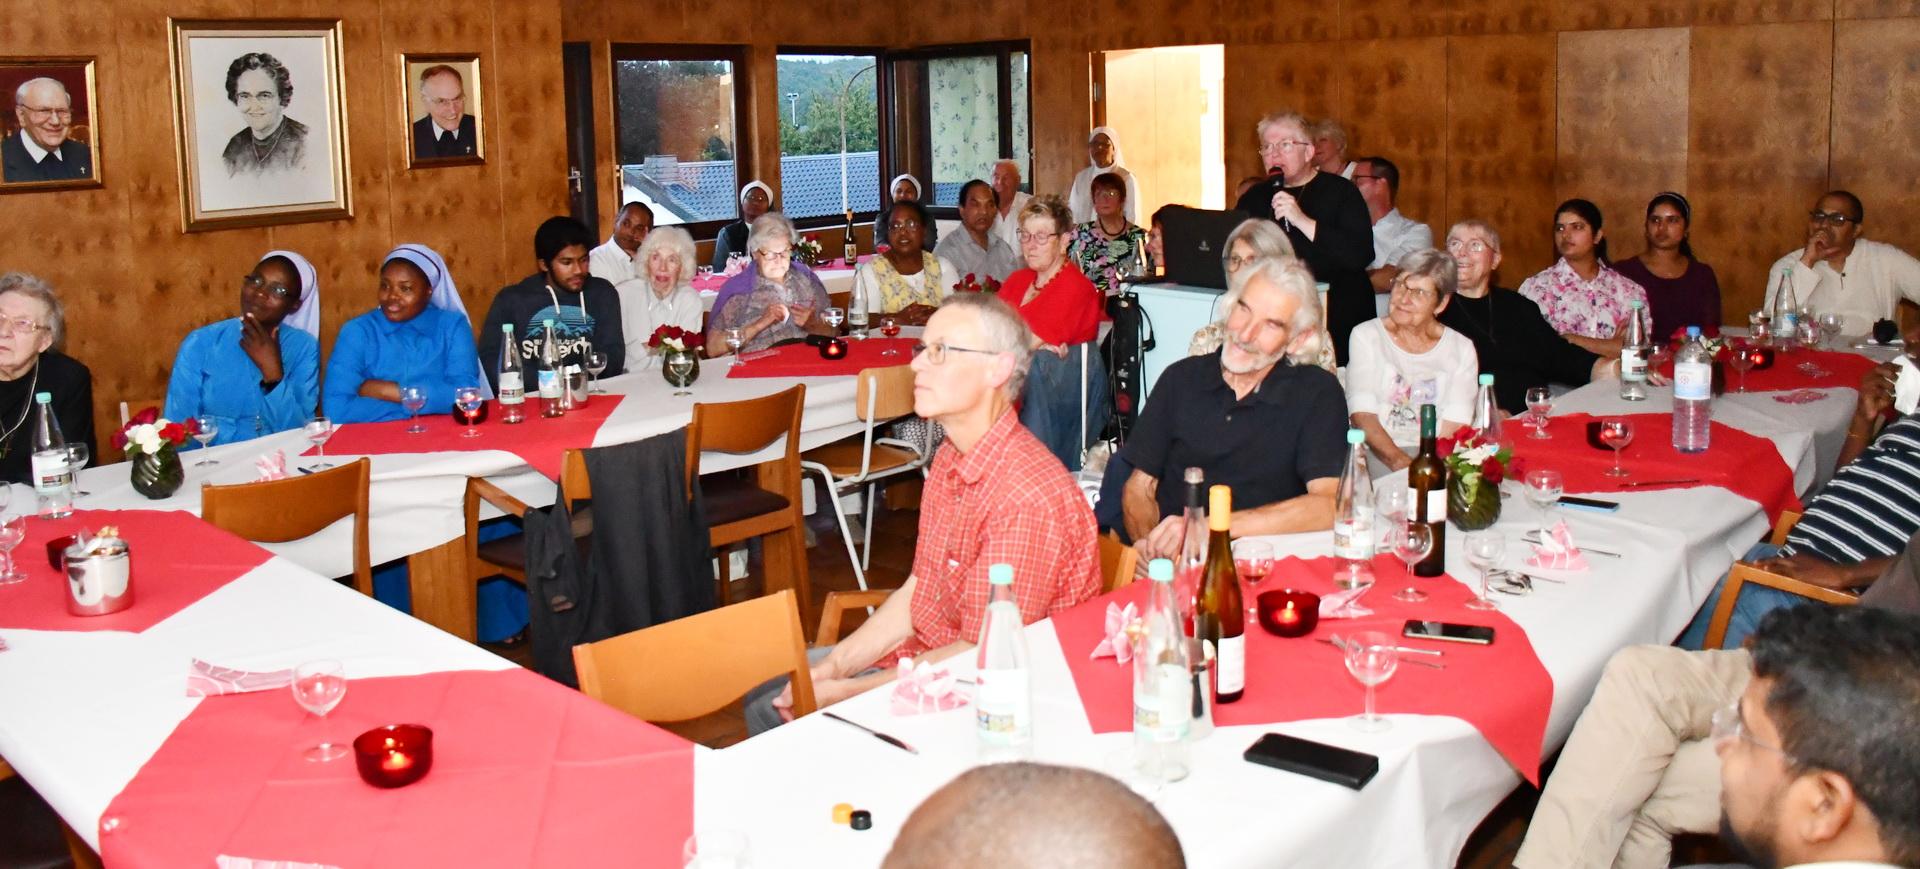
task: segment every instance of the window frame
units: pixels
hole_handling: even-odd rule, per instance
[[[995,58],[999,112],[997,138],[1000,145],[998,159],[1019,159],[1013,152],[1013,86],[1011,58],[1014,53],[1026,54],[1028,80],[1026,112],[1029,133],[1027,171],[1022,179],[1022,190],[1030,193],[1032,189],[1032,72],[1033,54],[1030,40],[1000,40],[982,42],[933,45],[890,53],[887,79],[891,83],[895,74],[891,63],[895,61],[919,62],[917,94],[911,109],[917,119],[930,119],[930,72],[926,61],[967,57],[990,57]],[[894,177],[904,172],[913,174],[931,189],[935,184],[931,166],[917,167],[895,165],[887,154],[887,177]],[[911,152],[932,155],[931,124],[924,122],[918,125]],[[930,216],[936,219],[959,220],[959,208],[955,205],[937,205],[929,202],[927,208]]]
[[[881,46],[821,45],[799,45],[777,44],[774,49],[775,67],[775,80],[769,90],[776,104],[776,113],[785,99],[778,85],[778,62],[781,55],[871,56],[874,60],[874,68],[871,74],[875,79],[877,124],[877,185],[884,201],[891,162],[891,106],[894,98],[890,80],[886,77],[892,52]],[[843,226],[846,220],[844,212],[801,219],[792,219],[796,229],[802,231]],[[854,210],[855,224],[876,222],[878,211]],[[777,122],[775,128],[775,147],[779,150]]]
[[[724,227],[737,221],[739,178],[754,178],[753,149],[750,134],[753,108],[748,78],[751,46],[741,44],[679,44],[614,42],[609,47],[609,95],[611,102],[610,118],[613,133],[612,158],[620,183],[614,190],[614,214],[623,205],[624,173],[621,162],[618,64],[624,61],[705,61],[730,63],[732,71],[734,141],[733,148],[736,176],[735,194],[736,214],[735,218],[675,224],[702,241],[715,239]]]

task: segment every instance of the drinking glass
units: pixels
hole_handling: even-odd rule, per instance
[[[425,389],[417,386],[405,386],[400,389],[400,404],[410,415],[410,425],[405,431],[410,434],[424,433],[427,429],[425,425],[419,422],[417,414],[427,404],[427,394]]]
[[[1499,606],[1488,597],[1490,577],[1495,568],[1505,555],[1506,541],[1503,533],[1491,529],[1468,533],[1465,539],[1467,559],[1470,565],[1480,571],[1480,581],[1477,597],[1465,606],[1470,609],[1483,610],[1495,610]]]
[[[1818,319],[1819,331],[1823,345],[1831,345],[1839,336],[1844,326],[1844,317],[1837,313],[1829,312],[1821,315]]]
[[[1547,432],[1547,416],[1553,405],[1551,390],[1547,387],[1533,387],[1528,389],[1525,398],[1533,429],[1532,439],[1550,439],[1551,437]]]
[[[714,275],[714,268],[709,264],[699,266],[697,270],[697,277],[702,280],[709,279]]]
[[[4,572],[0,574],[0,585],[16,583],[26,579],[26,574],[18,569],[12,553],[13,549],[25,539],[25,516],[18,514],[13,514],[0,517],[0,561],[4,561]],[[0,509],[4,509],[4,505],[0,503]]]
[[[589,350],[585,355],[584,361],[586,369],[591,378],[589,393],[594,394],[604,394],[604,390],[597,386],[597,379],[600,374],[605,371],[610,362],[610,358],[605,352],[597,350]]]
[[[1243,587],[1243,600],[1250,615],[1256,615],[1254,587],[1272,571],[1275,561],[1273,549],[1268,542],[1244,538],[1231,543],[1233,559]]]
[[[731,351],[732,357],[729,366],[740,364],[739,354],[744,343],[744,331],[736,327],[725,330],[725,341]]]
[[[203,451],[202,457],[194,465],[199,466],[218,464],[218,461],[205,457],[204,451],[219,432],[219,424],[216,418],[204,416],[194,418],[198,428],[192,436],[200,445]]]
[[[1603,420],[1600,432],[1601,442],[1615,451],[1614,467],[1610,470],[1606,471],[1605,475],[1615,477],[1629,477],[1629,472],[1621,467],[1621,451],[1632,442],[1634,433],[1631,422],[1623,418],[1614,417]]]
[[[467,438],[479,437],[480,433],[474,427],[484,402],[480,388],[473,386],[464,386],[455,391],[455,405],[466,419],[467,427],[461,436]]]
[[[316,447],[316,456],[320,461],[308,469],[313,470],[323,470],[335,466],[325,460],[324,446],[334,430],[334,425],[326,416],[316,415],[305,424],[304,431],[306,438]]]
[[[1393,596],[1395,600],[1412,603],[1422,602],[1428,599],[1428,594],[1411,584],[1413,566],[1429,554],[1433,545],[1432,529],[1426,524],[1408,521],[1389,523],[1389,543],[1391,551],[1405,564],[1410,583]]]
[[[714,829],[697,832],[687,838],[683,847],[683,864],[686,869],[750,869],[752,864],[750,847],[747,835],[736,830],[726,829]]]
[[[822,313],[823,321],[829,325],[837,336],[840,325],[845,319],[845,312],[842,308],[836,307],[827,307]]]
[[[1732,346],[1728,361],[1730,366],[1738,373],[1738,380],[1735,392],[1740,393],[1747,393],[1746,382],[1746,372],[1753,368],[1756,362],[1754,352],[1755,348],[1747,341],[1735,341]]]
[[[1347,718],[1354,728],[1364,732],[1376,733],[1391,729],[1391,722],[1375,712],[1375,687],[1389,679],[1397,668],[1398,652],[1395,638],[1387,633],[1376,631],[1365,631],[1350,635],[1344,641],[1345,665],[1350,674],[1365,686],[1365,713]]]
[[[886,316],[881,318],[881,333],[888,338],[896,338],[900,332],[900,326],[896,317],[892,316]],[[879,355],[900,355],[897,348],[889,346]]]
[[[668,356],[665,362],[666,368],[675,381],[685,383],[687,375],[691,372],[695,362],[689,353],[676,353]],[[672,394],[676,396],[687,396],[692,394],[688,387],[683,386],[676,389]]]
[[[1541,528],[1543,537],[1551,527],[1552,510],[1557,501],[1564,492],[1564,478],[1560,472],[1548,469],[1536,469],[1528,472],[1525,478],[1526,496],[1529,503],[1541,512]]]
[[[322,719],[341,702],[347,689],[343,666],[339,661],[322,659],[300,664],[294,671],[294,678],[290,686],[296,703],[308,712]],[[322,741],[305,749],[303,755],[308,761],[321,762],[332,761],[348,754],[348,746],[338,743]]]

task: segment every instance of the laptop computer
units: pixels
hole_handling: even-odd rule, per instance
[[[1174,206],[1167,209],[1162,219],[1163,246],[1166,262],[1164,280],[1190,286],[1214,288],[1224,291],[1227,285],[1223,262],[1226,240],[1233,230],[1250,216],[1240,210],[1212,210]]]

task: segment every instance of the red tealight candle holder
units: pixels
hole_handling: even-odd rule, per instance
[[[1773,366],[1775,359],[1775,350],[1768,347],[1758,347],[1751,350],[1754,363],[1753,370],[1767,370]]]
[[[356,737],[353,744],[358,772],[361,778],[369,784],[381,788],[397,788],[413,783],[427,774],[432,764],[432,730],[424,725],[398,724],[374,728]]]
[[[833,338],[819,346],[819,352],[823,359],[835,360],[845,358],[850,350],[846,340],[839,338]]]
[[[1318,624],[1320,597],[1314,593],[1291,589],[1281,589],[1262,593],[1257,597],[1257,618],[1262,627],[1271,633],[1284,638],[1298,638],[1311,633]]]

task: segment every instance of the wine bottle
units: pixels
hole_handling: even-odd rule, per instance
[[[856,267],[858,259],[858,247],[855,230],[853,211],[849,209],[845,213],[845,229],[843,243],[843,254],[846,266],[850,268]]]
[[[1193,618],[1195,603],[1207,564],[1208,550],[1208,530],[1203,469],[1189,466],[1184,473],[1186,496],[1184,512],[1184,540],[1175,568],[1174,586],[1179,618],[1185,636],[1192,638],[1196,636]]]
[[[524,421],[524,404],[525,396],[522,358],[515,338],[513,323],[502,323],[503,340],[497,373],[498,383],[498,403],[502,412],[501,423],[516,424]]]
[[[1437,422],[1435,405],[1423,404],[1420,409],[1421,419],[1421,436],[1419,452],[1407,470],[1411,498],[1408,509],[1414,512],[1414,520],[1427,524],[1432,534],[1432,548],[1428,555],[1413,566],[1414,575],[1424,577],[1438,577],[1444,572],[1444,548],[1447,511],[1447,470],[1437,451]]]
[[[1224,485],[1213,485],[1209,491],[1208,525],[1210,532],[1205,572],[1198,596],[1194,619],[1196,634],[1211,653],[1214,677],[1210,686],[1217,704],[1234,703],[1243,696],[1245,681],[1245,610],[1230,543],[1231,489]]]

